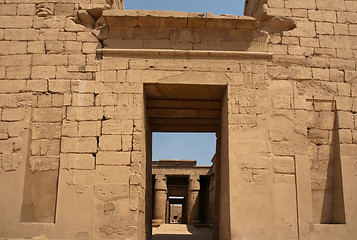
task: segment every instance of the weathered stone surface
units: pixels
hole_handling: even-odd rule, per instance
[[[167,203],[173,195],[185,196],[187,200],[187,221],[194,224],[203,219],[215,228],[214,239],[302,239],[311,240],[354,239],[357,234],[355,177],[357,173],[357,101],[356,67],[357,45],[357,4],[349,0],[246,0],[245,16],[146,10],[123,10],[123,0],[70,0],[62,1],[0,0],[0,130],[0,237],[30,237],[43,233],[54,239],[148,239],[151,231],[150,221],[145,216],[154,216],[153,224],[165,223]],[[212,167],[188,167],[176,163],[170,167],[162,162],[151,167],[152,132],[217,132],[217,151]],[[174,181],[179,181],[186,188],[172,189]],[[199,210],[202,203],[206,205],[204,211]],[[165,174],[158,172],[165,167]]]
[[[130,152],[124,152],[106,151],[100,151],[97,153],[96,164],[101,165],[129,165],[130,163]]]

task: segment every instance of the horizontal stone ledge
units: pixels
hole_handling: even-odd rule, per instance
[[[266,52],[255,52],[233,51],[221,51],[199,50],[188,50],[166,49],[107,49],[97,49],[97,54],[104,56],[142,56],[165,57],[172,57],[195,58],[212,58],[235,59],[272,59],[273,54]]]
[[[177,27],[200,28],[225,28],[248,29],[252,30],[258,28],[258,21],[254,18],[249,16],[217,15],[207,12],[206,15],[203,13],[183,12],[175,11],[153,10],[103,10],[103,16],[107,25],[111,28],[120,25],[128,27]]]

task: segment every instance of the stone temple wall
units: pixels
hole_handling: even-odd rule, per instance
[[[272,166],[274,188],[267,190],[276,192],[271,200],[277,204],[272,210],[276,214],[287,214],[282,218],[273,218],[275,223],[285,229],[279,233],[271,233],[274,238],[290,239],[279,235],[287,234],[290,227],[297,223],[298,230],[291,239],[336,239],[338,238],[353,239],[356,217],[354,213],[356,207],[352,199],[356,198],[355,192],[357,144],[356,130],[357,104],[356,58],[357,40],[354,30],[357,22],[357,1],[329,0],[298,1],[284,0],[265,0],[261,1],[246,1],[245,15],[254,16],[260,23],[261,29],[269,32],[268,52],[273,53],[273,57],[267,68],[271,98],[271,124],[266,133],[270,143],[268,152],[273,155]],[[289,183],[292,188],[290,198],[296,192],[296,209],[286,209],[287,196],[278,195],[289,188]],[[288,212],[297,210],[298,217],[294,221]],[[285,31],[292,25],[290,18],[297,27],[290,31]],[[239,237],[240,230],[235,231],[232,226],[232,233]],[[269,224],[262,223],[262,229]],[[266,151],[267,147],[261,150]]]
[[[203,86],[225,86],[221,101],[216,160],[215,229],[216,239],[315,239],[354,239],[357,234],[357,161],[357,75],[356,68],[357,32],[357,1],[337,0],[247,0],[245,14],[253,17],[216,16],[211,14],[107,10],[123,8],[122,1],[86,0],[0,0],[0,138],[0,238],[28,238],[45,235],[52,239],[150,239],[151,200],[151,123],[146,108],[146,95],[156,95],[155,91],[145,90],[144,84],[195,85],[196,90]],[[193,99],[196,94],[182,93]],[[167,90],[169,94],[175,95],[175,91]]]

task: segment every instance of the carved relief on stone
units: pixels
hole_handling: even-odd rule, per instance
[[[47,17],[51,15],[53,15],[53,10],[48,4],[44,3],[38,3],[40,4],[36,4],[36,15],[39,17]]]
[[[80,4],[78,8],[77,15],[78,16],[72,20],[76,23],[80,24],[90,29],[101,29],[105,24],[104,17],[103,19],[102,14],[104,10],[113,9],[124,9],[124,5],[123,0],[106,0],[107,4]]]

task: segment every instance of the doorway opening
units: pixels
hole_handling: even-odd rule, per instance
[[[220,226],[229,224],[229,212],[228,149],[228,103],[226,85],[171,84],[164,84],[150,83],[144,85],[146,121],[145,125],[146,133],[147,164],[146,219],[147,232],[152,226],[156,227],[166,223],[183,223],[192,226],[205,226],[213,229],[214,235],[219,236]],[[204,166],[197,166],[197,162],[191,158],[183,160],[175,159],[153,159],[152,151],[153,133],[206,133],[215,134],[216,142],[214,149],[215,154],[208,162],[212,161],[212,165]],[[221,169],[225,169],[222,175]]]

